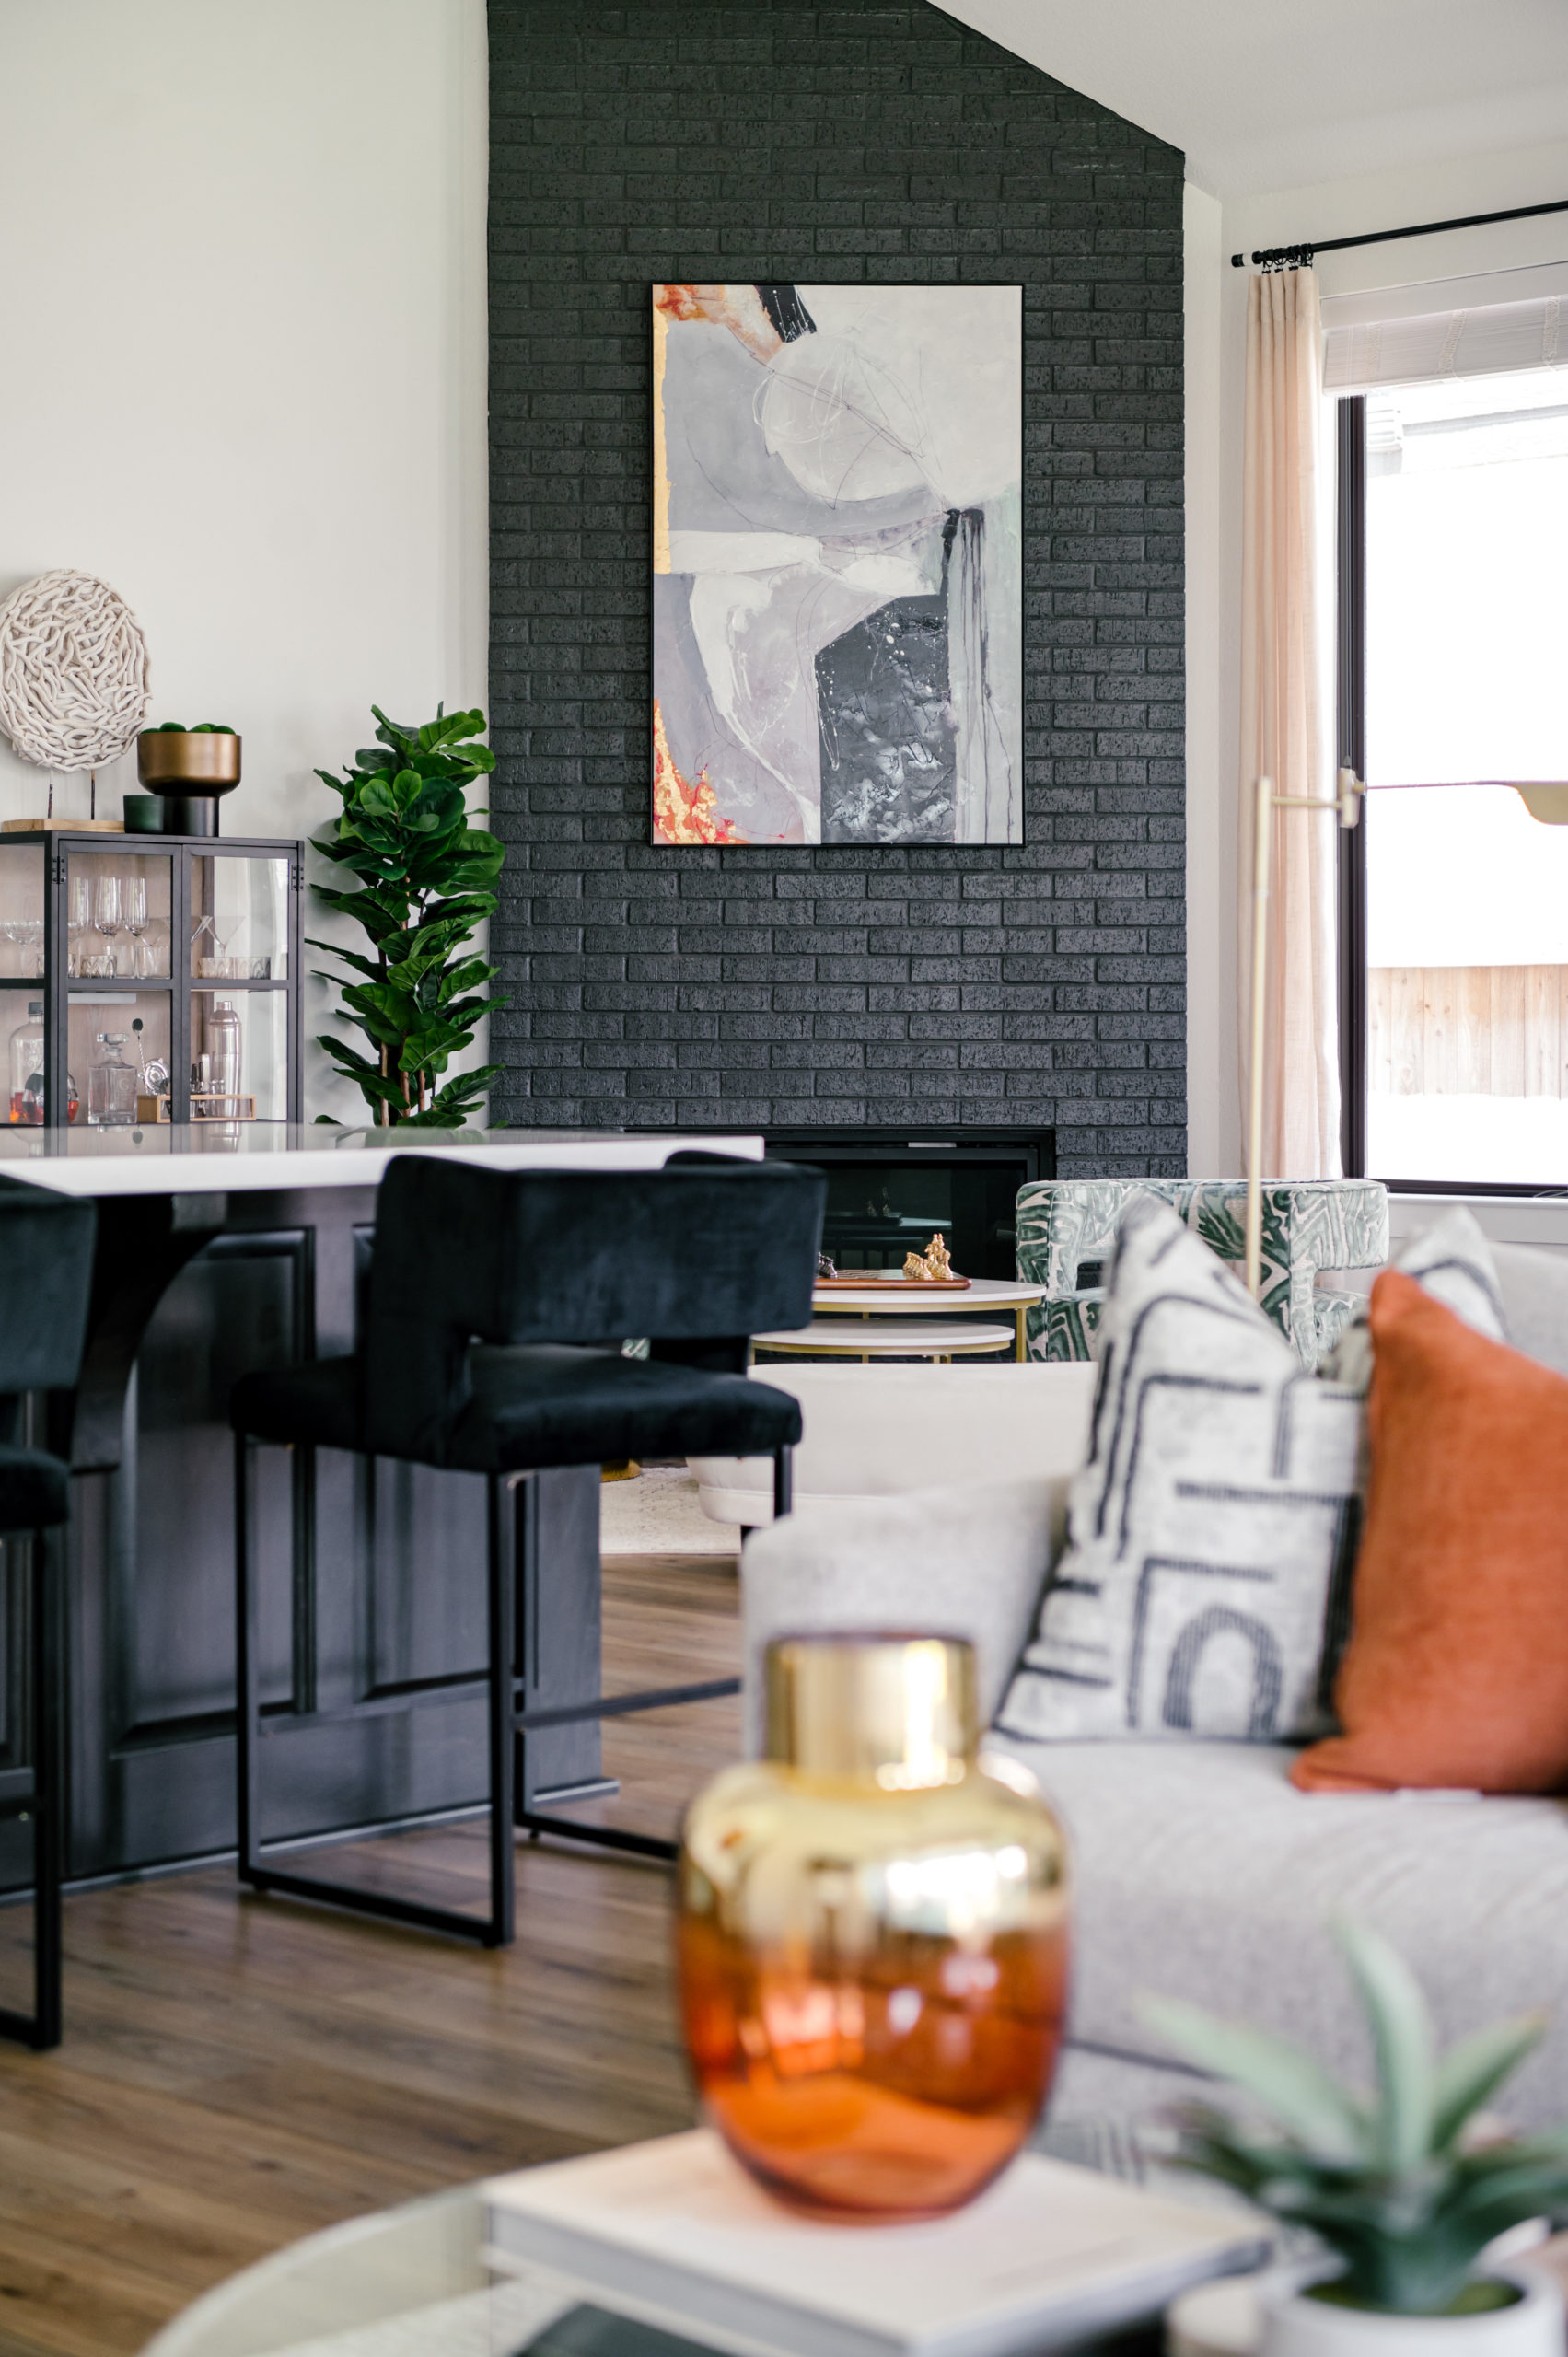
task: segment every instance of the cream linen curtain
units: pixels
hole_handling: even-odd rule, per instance
[[[1255,275],[1249,285],[1246,374],[1242,585],[1238,971],[1243,1109],[1248,1104],[1255,779],[1268,774],[1280,795],[1330,796],[1334,789],[1334,730],[1326,657],[1328,633],[1321,603],[1330,575],[1322,527],[1322,342],[1317,274],[1304,269]],[[1265,1032],[1262,1176],[1304,1178],[1341,1176],[1337,1014],[1336,823],[1309,811],[1275,810]]]

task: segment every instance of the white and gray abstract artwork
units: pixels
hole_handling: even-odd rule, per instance
[[[1022,556],[1022,305],[1019,286],[655,284],[654,290],[654,592],[653,840],[657,843],[1019,843],[1023,839]]]

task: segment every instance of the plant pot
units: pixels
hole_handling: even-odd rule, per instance
[[[768,1649],[768,1759],[721,1772],[688,1812],[680,1854],[679,1959],[686,2046],[708,2118],[736,2155],[768,2189],[807,2210],[868,2219],[932,2216],[970,2200],[1008,2164],[1027,2138],[1050,2085],[1061,2038],[1065,1997],[1068,1920],[1065,1842],[1028,1776],[977,1762],[972,1648],[958,1641],[896,1636],[786,1638]]]
[[[1262,2314],[1261,2357],[1563,2357],[1564,2311],[1562,2290],[1549,2273],[1514,2265],[1483,2263],[1487,2278],[1516,2285],[1522,2296],[1509,2306],[1458,2316],[1408,2316],[1342,2306],[1306,2296],[1304,2279],[1297,2270],[1260,2288]]]
[[[164,799],[163,832],[190,835],[218,835],[218,797],[233,790],[241,780],[241,738],[234,733],[147,730],[137,736],[138,780],[143,786]]]

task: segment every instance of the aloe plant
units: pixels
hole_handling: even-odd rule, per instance
[[[321,901],[361,925],[373,945],[368,956],[320,940],[310,942],[363,979],[321,976],[338,985],[350,1022],[366,1037],[372,1055],[328,1034],[317,1041],[372,1106],[377,1125],[461,1126],[502,1069],[494,1063],[442,1080],[452,1056],[470,1045],[486,1010],[506,1003],[479,994],[497,971],[477,955],[458,955],[480,922],[494,913],[505,845],[492,833],[470,827],[466,789],[494,768],[494,755],[476,739],[486,726],[482,711],[444,714],[417,729],[399,726],[373,705],[378,745],[359,750],[341,779],[322,769],[315,772],[343,798],[342,815],[314,842],[327,858],[360,878],[356,890],[314,887]]]
[[[1342,2272],[1318,2293],[1346,2305],[1402,2315],[1453,2315],[1490,2304],[1488,2291],[1471,2281],[1477,2256],[1493,2238],[1516,2223],[1568,2206],[1568,2128],[1539,2136],[1489,2140],[1477,2133],[1475,2117],[1544,2034],[1545,2015],[1534,2014],[1478,2030],[1439,2057],[1423,1993],[1398,1951],[1369,1928],[1342,1921],[1334,1927],[1367,2019],[1377,2073],[1374,2094],[1344,2086],[1295,2046],[1249,2025],[1226,2022],[1178,2000],[1145,1999],[1144,2014],[1179,2054],[1206,2072],[1227,2079],[1272,2113],[1279,2133],[1259,2131],[1210,2106],[1185,2107],[1179,2164],[1240,2190],[1276,2218],[1313,2231],[1342,2261]]]

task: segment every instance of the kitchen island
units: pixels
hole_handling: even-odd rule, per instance
[[[686,1145],[760,1157],[761,1140],[563,1131],[401,1132],[226,1123],[124,1130],[0,1130],[0,1177],[95,1199],[100,1225],[81,1387],[45,1409],[49,1445],[69,1457],[75,1475],[68,1555],[70,1879],[110,1875],[230,1852],[235,1839],[233,1458],[226,1400],[242,1373],[353,1350],[375,1218],[375,1189],[393,1151],[435,1151],[507,1169],[649,1169]],[[484,1486],[482,1479],[328,1451],[259,1452],[255,1531],[261,1588],[267,1840],[339,1836],[468,1810],[483,1794]],[[520,1578],[528,1585],[533,1648],[519,1666],[527,1707],[582,1700],[598,1689],[598,1515],[596,1469],[537,1474],[518,1489]],[[549,1806],[602,1787],[597,1724],[536,1734],[525,1746],[518,1805]],[[0,1624],[6,1730],[21,1726],[14,1613]],[[0,1852],[0,1880],[25,1879],[24,1857]]]

